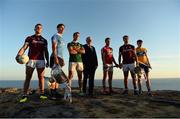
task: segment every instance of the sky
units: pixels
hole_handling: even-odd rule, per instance
[[[56,33],[56,26],[60,23],[64,23],[66,27],[63,36],[66,44],[72,40],[72,34],[77,31],[80,32],[80,43],[85,44],[85,40],[87,36],[91,36],[93,39],[93,43],[97,51],[99,65],[95,75],[96,79],[102,79],[102,64],[100,52],[101,48],[105,45],[104,41],[106,37],[111,37],[111,46],[113,49],[113,54],[117,62],[118,60],[118,53],[119,47],[124,44],[122,39],[123,35],[128,35],[130,39],[130,44],[137,46],[136,41],[141,38],[144,42],[143,47],[147,48],[149,57],[152,67],[150,74],[150,78],[180,78],[180,0],[1,0],[0,3],[0,72],[0,80],[24,80],[25,74],[25,65],[18,64],[15,60],[15,56],[24,43],[26,37],[34,34],[34,28],[35,24],[40,23],[43,25],[43,31],[42,36],[48,40],[48,47],[50,55],[51,53],[51,36]],[[64,51],[65,65],[64,70],[67,75],[68,69],[68,64],[69,56],[66,46]],[[114,67],[114,79],[122,79],[123,77],[122,70]],[[50,68],[48,68],[45,75],[50,76]],[[35,70],[33,79],[37,79]],[[76,74],[74,78],[76,79]],[[27,54],[26,50],[25,54]]]

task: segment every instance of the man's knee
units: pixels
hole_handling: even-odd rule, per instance
[[[79,80],[82,80],[82,74],[79,74],[78,77]]]
[[[128,77],[128,70],[127,72],[125,71],[123,72],[124,76],[124,79],[127,79]]]
[[[35,69],[28,66],[26,66],[26,75],[32,75],[32,74],[34,70]]]
[[[42,80],[44,79],[44,74],[38,74],[38,78]]]

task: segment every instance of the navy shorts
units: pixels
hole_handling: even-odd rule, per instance
[[[145,73],[148,73],[149,71],[149,67],[143,64],[139,63],[139,65],[143,70],[144,68]]]

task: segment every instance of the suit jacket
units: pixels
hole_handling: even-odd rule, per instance
[[[95,47],[91,46],[91,48],[86,44],[84,45],[83,46],[85,50],[85,54],[82,55],[82,57],[84,68],[91,69],[96,69],[98,65],[98,61],[96,52]]]

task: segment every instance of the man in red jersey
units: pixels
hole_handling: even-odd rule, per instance
[[[29,46],[29,53],[28,51],[29,60],[27,64],[26,65],[26,76],[24,84],[24,94],[20,100],[20,102],[26,102],[28,99],[28,91],[30,82],[34,70],[36,67],[38,75],[39,83],[40,99],[47,99],[47,98],[44,94],[44,79],[45,67],[45,63],[44,56],[46,60],[46,67],[50,66],[49,65],[49,55],[47,45],[48,47],[47,40],[45,39],[41,36],[42,30],[42,25],[40,24],[36,24],[35,27],[34,32],[35,30],[35,34],[31,36],[28,36],[25,40],[25,42],[21,49],[19,51],[16,57],[17,62],[18,61],[18,57],[24,54],[24,53]]]
[[[103,92],[104,94],[113,93],[114,91],[112,90],[112,86],[113,70],[113,62],[117,67],[118,65],[115,60],[113,56],[113,50],[110,46],[110,38],[106,38],[105,41],[105,45],[101,50],[102,59],[103,65],[103,82],[102,80],[103,88]],[[109,90],[110,91],[106,90],[106,79],[108,78],[109,88]]]
[[[135,51],[135,47],[133,45],[129,44],[129,38],[126,34],[125,36],[123,36],[124,45],[122,45],[119,49],[119,63],[122,68],[123,66],[124,82],[125,89],[123,93],[124,94],[128,94],[128,77],[129,71],[130,71],[132,79],[133,79],[134,93],[134,95],[138,95],[137,86],[137,82],[135,72],[134,73],[135,64],[134,64],[136,60],[136,64],[137,66],[139,65],[137,59],[137,57]],[[121,60],[121,56],[122,58],[124,60]]]

